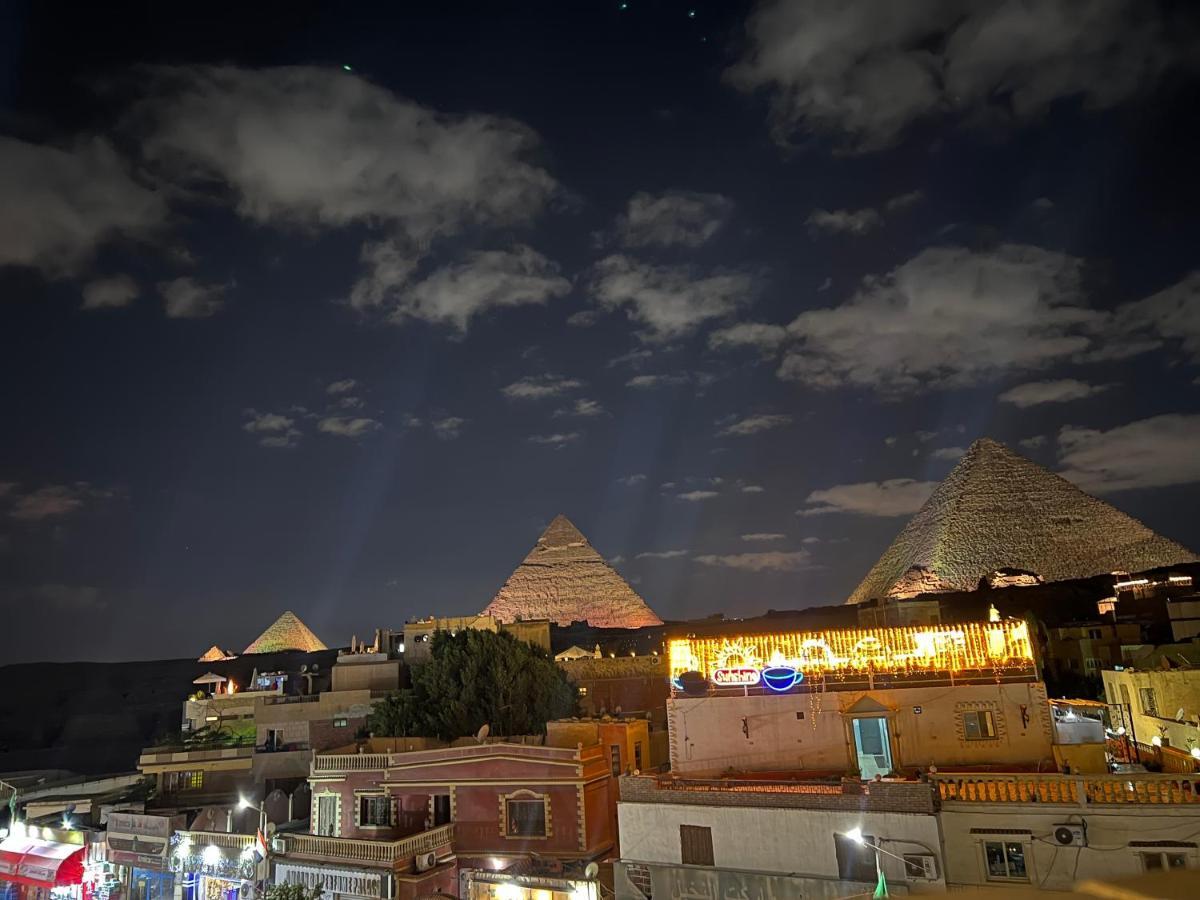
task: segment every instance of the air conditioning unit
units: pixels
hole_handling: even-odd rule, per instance
[[[273,837],[271,840],[271,851],[275,854],[284,854],[287,850],[286,840],[281,837]]]
[[[417,854],[415,858],[415,867],[417,872],[422,872],[427,871],[433,868],[437,865],[437,856],[435,852],[430,851],[423,853]]]
[[[936,859],[933,855],[925,854],[904,854],[904,861],[907,875],[910,879],[919,880],[936,881],[938,876]]]
[[[1083,847],[1087,846],[1085,825],[1081,823],[1062,823],[1053,825],[1053,839],[1058,845]]]

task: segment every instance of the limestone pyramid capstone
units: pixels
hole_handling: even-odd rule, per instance
[[[551,522],[530,552],[482,612],[504,623],[517,620],[546,619],[565,626],[574,621],[586,621],[594,627],[633,628],[662,624],[661,620],[632,588],[601,556],[574,525],[562,514]]]
[[[978,439],[896,538],[847,600],[850,604],[891,595],[915,566],[935,577],[942,590],[973,590],[982,578],[999,569],[1018,569],[1039,575],[1046,581],[1082,578],[1118,571],[1134,572],[1197,560],[1197,555],[1181,545],[1160,536],[1135,519],[1084,492],[1066,480],[991,439]]]
[[[313,652],[328,649],[300,619],[290,610],[285,612],[242,652],[246,654],[260,654],[294,650]]]

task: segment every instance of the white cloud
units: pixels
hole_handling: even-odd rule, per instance
[[[773,129],[780,142],[802,133],[840,134],[855,150],[873,150],[889,145],[916,120],[951,113],[1026,119],[1039,115],[1058,99],[1077,98],[1090,110],[1112,107],[1152,85],[1171,64],[1187,58],[1189,48],[1167,23],[1161,6],[1129,0],[1041,0],[969,0],[965,3],[925,0],[881,4],[868,0],[834,2],[770,0],[759,5],[748,21],[749,52],[726,74],[735,85],[746,91],[765,89],[771,91]]]
[[[644,552],[636,555],[634,559],[670,559],[684,557],[689,555],[688,550],[677,549],[673,550],[650,552]]]
[[[765,488],[756,484],[748,484],[743,486],[739,489],[744,493],[765,493]]]
[[[576,441],[582,436],[579,432],[568,432],[566,433],[557,433],[533,435],[529,436],[529,442],[541,445],[551,446],[557,449],[561,449],[567,445]]]
[[[792,422],[792,416],[784,414],[755,414],[732,422],[724,427],[718,432],[718,436],[749,436],[788,425]]]
[[[243,217],[262,223],[330,227],[359,223],[388,225],[415,246],[477,226],[527,223],[558,190],[555,180],[531,159],[540,144],[536,134],[518,121],[489,115],[448,115],[423,107],[341,69],[298,66],[252,70],[226,66],[196,66],[152,69],[148,96],[139,112],[152,124],[145,153],[173,175],[201,187],[222,185]]]
[[[724,555],[700,555],[695,557],[696,561],[704,565],[756,572],[770,571],[787,572],[800,571],[811,566],[811,558],[807,549],[797,551],[773,551]]]
[[[617,221],[616,230],[618,239],[625,247],[670,246],[698,247],[713,237],[725,222],[732,210],[732,201],[719,194],[684,191],[669,191],[659,195],[642,192],[635,194],[629,202],[627,210]]]
[[[362,280],[355,288],[356,295],[371,297],[374,303],[388,309],[388,319],[398,325],[412,319],[450,326],[464,333],[471,320],[492,310],[527,305],[541,305],[566,295],[571,289],[571,283],[560,274],[558,266],[528,246],[518,245],[509,250],[469,252],[461,261],[443,266],[415,282],[403,281],[388,262],[382,280],[374,273],[365,277],[371,284],[366,288]]]
[[[1145,299],[1121,306],[1116,311],[1114,329],[1117,335],[1113,340],[1136,343],[1140,342],[1147,348],[1152,347],[1159,341],[1177,341],[1192,363],[1200,363],[1200,270],[1192,272],[1175,284]]]
[[[966,448],[959,446],[950,446],[933,450],[930,455],[932,459],[948,461],[952,461],[960,459],[966,452]]]
[[[455,440],[460,436],[462,429],[468,422],[465,418],[454,416],[448,416],[434,419],[430,424],[433,433],[439,440]]]
[[[354,396],[340,396],[330,406],[331,409],[352,410],[361,408],[366,404],[361,398]]]
[[[318,430],[326,434],[353,439],[364,437],[380,429],[383,424],[369,417],[354,417],[332,416],[319,420],[317,426]]]
[[[85,285],[82,292],[83,296],[82,309],[89,310],[123,308],[129,306],[140,295],[140,289],[136,281],[128,275],[123,274],[94,280]]]
[[[165,313],[168,318],[178,319],[208,318],[223,309],[226,286],[221,284],[203,284],[190,277],[180,277],[169,281],[160,282],[157,287],[165,302]]]
[[[50,484],[21,494],[17,485],[8,482],[0,493],[9,505],[8,514],[10,518],[25,522],[38,522],[60,518],[77,512],[93,501],[111,498],[115,494],[111,490],[95,488],[89,482],[82,481],[69,484]]]
[[[690,502],[702,502],[719,496],[718,492],[709,490],[694,490],[677,494],[676,498]]]
[[[1200,479],[1200,414],[1167,414],[1137,421],[1105,431],[1068,426],[1061,428],[1058,437],[1058,454],[1063,476],[1088,492],[1101,494],[1125,490],[1193,483]]]
[[[1107,389],[1108,385],[1094,385],[1074,379],[1031,382],[1018,385],[999,395],[999,401],[1017,406],[1022,409],[1042,404],[1066,402],[1091,396]]]
[[[914,434],[914,436],[918,442],[927,443],[937,437],[938,432],[925,430],[917,430]]]
[[[746,533],[739,536],[743,542],[771,542],[785,539],[786,535],[781,533]]]
[[[875,482],[868,482],[836,485],[829,488],[811,492],[805,500],[810,506],[797,511],[798,515],[807,516],[835,513],[846,513],[868,516],[889,517],[913,514],[920,508],[937,486],[937,482],[922,482],[906,478],[901,478]]]
[[[708,337],[709,346],[714,349],[752,347],[767,351],[777,350],[787,339],[788,333],[785,327],[778,325],[749,322],[743,322],[712,331]]]
[[[924,387],[963,387],[1002,373],[1035,370],[1084,352],[1093,344],[1091,335],[1105,324],[1105,315],[1086,308],[1081,298],[1080,260],[1034,247],[1007,245],[987,252],[948,247],[928,249],[883,277],[868,277],[854,295],[839,306],[802,312],[788,327],[794,342],[787,348],[779,368],[779,377],[826,389],[844,386],[873,388],[888,393],[899,393]]]
[[[879,212],[871,207],[858,210],[835,210],[813,209],[806,222],[812,232],[845,233],[861,236],[883,225],[883,219]]]
[[[600,306],[608,310],[626,309],[628,316],[644,328],[640,335],[644,340],[659,342],[685,336],[704,322],[727,317],[752,297],[756,287],[755,279],[747,273],[726,271],[703,275],[691,266],[663,266],[644,263],[619,253],[600,260],[593,268],[589,285],[590,294]]]
[[[645,374],[634,376],[626,382],[626,387],[642,390],[685,384],[691,381],[690,375],[686,373],[667,373],[663,374]]]
[[[243,412],[247,418],[242,427],[246,432],[256,435],[261,446],[272,448],[291,448],[298,444],[301,434],[293,418],[281,414],[266,412],[261,413],[254,409],[247,409]]]
[[[909,208],[919,203],[925,199],[924,191],[918,189],[892,197],[885,203],[885,209],[889,212],[899,212]]]
[[[583,383],[577,379],[567,378],[548,373],[539,375],[527,376],[502,388],[501,393],[510,400],[535,400],[558,396],[581,387]]]
[[[636,370],[655,355],[654,351],[644,348],[642,349],[636,349],[629,352],[613,358],[606,363],[606,368],[612,368],[627,365]]]
[[[1042,435],[1035,435],[1018,441],[1020,447],[1027,449],[1036,449],[1046,444],[1047,440],[1046,436]]]
[[[0,197],[5,198],[0,215],[0,266],[12,265],[33,267],[52,277],[74,274],[90,261],[101,246],[116,238],[144,239],[159,230],[167,219],[167,207],[161,196],[135,180],[110,143],[100,138],[82,141],[66,150],[0,136]]]
[[[605,415],[606,411],[602,405],[594,400],[583,398],[575,399],[573,406],[556,409],[552,416],[556,417],[566,417],[570,416],[581,417],[593,417]]]
[[[336,380],[328,384],[326,388],[326,393],[330,395],[336,395],[345,394],[355,389],[358,383],[355,379],[347,378],[348,379]]]
[[[637,473],[616,478],[617,483],[627,487],[631,487],[646,481],[647,477],[644,473]]]

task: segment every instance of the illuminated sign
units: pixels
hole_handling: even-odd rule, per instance
[[[1027,623],[1021,620],[1009,619],[997,622],[977,622],[938,626],[915,626],[705,638],[701,637],[671,639],[667,645],[672,683],[684,672],[697,672],[717,687],[762,685],[778,693],[789,690],[805,679],[865,673],[915,674],[938,672],[1030,670],[1034,661]]]
[[[750,667],[741,667],[716,669],[711,676],[713,683],[718,686],[752,686],[758,684],[760,680],[760,674],[758,670]]]

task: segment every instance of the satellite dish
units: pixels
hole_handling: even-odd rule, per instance
[[[590,862],[585,868],[584,873],[586,880],[595,880],[597,877],[599,872],[599,868],[596,862]]]
[[[482,744],[487,738],[490,732],[490,726],[486,723],[480,727],[475,737],[478,743]]]

